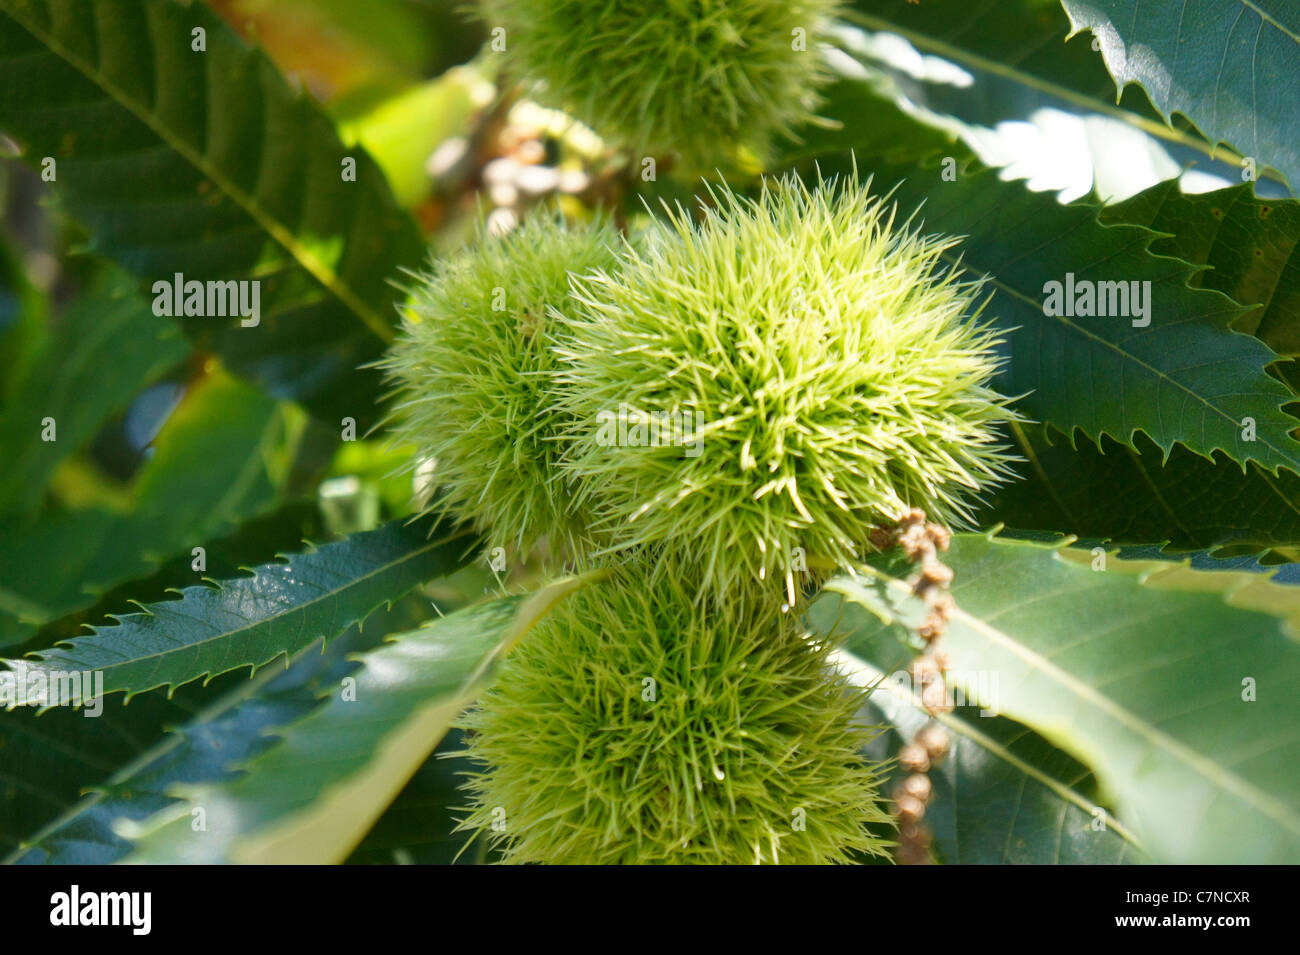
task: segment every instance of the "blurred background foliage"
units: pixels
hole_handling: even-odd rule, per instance
[[[216,353],[197,346],[174,320],[155,316],[138,280],[88,252],[91,238],[35,170],[17,161],[18,145],[0,135],[0,448],[0,652],[11,657],[52,644],[197,581],[231,579],[311,542],[322,543],[411,513],[410,451],[389,447],[379,432],[341,441],[341,430],[229,374]],[[459,4],[428,0],[215,0],[210,6],[325,108],[345,143],[359,142],[374,156],[400,202],[423,227],[426,238],[452,246],[468,234],[478,209],[467,181],[440,187],[428,164],[441,146],[458,155],[497,102],[496,89],[475,63],[483,32],[457,11]],[[23,774],[0,773],[0,856],[75,803],[82,792],[164,739],[164,727],[181,723],[248,683],[246,671],[186,687],[169,700],[160,690],[124,704],[113,700],[100,721],[56,711],[37,718],[22,709],[0,716],[0,758]],[[432,758],[391,810],[398,821],[431,805],[434,812],[395,839],[385,821],[356,853],[357,861],[450,861],[448,816],[453,764]],[[376,645],[390,631],[415,626],[430,615],[429,597],[443,613],[487,592],[494,576],[480,563],[367,622],[366,632],[331,641],[330,657],[346,668],[344,654]],[[57,441],[31,442],[29,423],[50,416],[57,421]],[[279,725],[285,711],[260,713],[260,725]],[[195,571],[195,547],[204,548],[205,570]]]

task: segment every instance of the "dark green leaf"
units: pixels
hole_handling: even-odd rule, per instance
[[[193,385],[153,443],[154,454],[137,476],[126,512],[95,507],[48,511],[35,523],[19,517],[0,517],[0,647],[12,646],[29,638],[40,625],[94,604],[96,596],[121,583],[151,573],[161,561],[179,552],[186,553],[234,523],[272,508],[282,485],[286,451],[293,446],[293,421],[303,413],[277,404],[250,386],[221,374],[207,376]]]
[[[4,377],[0,381],[0,409],[20,393],[29,372],[41,355],[49,338],[48,315],[50,305],[47,295],[35,286],[26,273],[26,265],[20,252],[11,246],[6,236],[0,233],[0,369],[4,369]],[[0,164],[0,196],[5,186],[4,167]]]
[[[1003,120],[1025,120],[1038,108],[1047,107],[1101,115],[1124,122],[1164,141],[1169,148],[1212,158],[1214,151],[1202,137],[1167,125],[1137,90],[1118,98],[1100,55],[1092,49],[1086,37],[1069,38],[1069,21],[1056,0],[1001,0],[997,2],[970,3],[965,0],[856,0],[846,17],[870,30],[903,37],[921,53],[953,63],[976,79],[973,84],[933,82],[912,93],[926,108],[938,113],[957,115],[966,122],[992,126]]]
[[[1268,164],[1285,176],[1295,190],[1300,184],[1300,115],[1295,106],[1300,90],[1294,68],[1300,53],[1300,9],[1291,0],[1199,0],[1195,3],[1142,3],[1137,0],[1061,0],[1075,31],[1090,30],[1097,36],[1106,65],[1120,90],[1129,83],[1138,83],[1167,121],[1177,112],[1191,120],[1210,141],[1230,144],[1261,167]]]
[[[155,317],[129,277],[110,269],[60,316],[56,331],[40,354],[21,373],[19,390],[7,402],[0,423],[0,449],[7,463],[0,471],[0,512],[30,513],[39,503],[57,463],[83,446],[107,418],[123,410],[131,399],[189,352],[179,327],[173,321]],[[48,418],[54,421],[56,441],[43,440],[43,422]],[[20,369],[6,369],[7,374],[15,374]]]
[[[422,582],[458,569],[472,553],[472,541],[463,533],[454,533],[423,520],[413,523],[397,522],[254,569],[253,576],[185,589],[179,599],[152,604],[139,613],[123,616],[116,626],[103,627],[32,658],[6,660],[20,687],[40,674],[74,672],[102,674],[104,693],[126,692],[128,696],[159,687],[173,687],[248,666],[254,671],[281,656],[291,656],[317,639],[330,639],[383,604],[392,602]]]
[[[951,256],[970,271],[989,274],[992,297],[987,312],[1005,332],[1010,360],[997,385],[1008,395],[1026,395],[1020,406],[1029,416],[1070,433],[1076,428],[1095,440],[1106,434],[1131,445],[1135,432],[1145,432],[1166,454],[1178,443],[1205,457],[1220,449],[1239,462],[1255,461],[1272,472],[1283,466],[1300,472],[1300,444],[1290,433],[1300,422],[1281,410],[1292,393],[1264,370],[1277,356],[1258,340],[1229,328],[1242,309],[1220,293],[1188,288],[1194,269],[1180,260],[1152,255],[1147,249],[1155,234],[1140,227],[1100,225],[1094,206],[1058,204],[1050,195],[1029,192],[1021,184],[1002,182],[990,171],[962,171],[955,182],[942,182],[938,169],[877,167],[877,185],[885,189],[906,175],[895,194],[905,210],[920,206],[925,229],[967,237]],[[1072,274],[1074,282],[1150,282],[1145,327],[1137,317],[1049,317],[1044,310],[1048,282],[1066,283]],[[1253,441],[1243,422],[1254,419]]]
[[[1112,864],[1142,861],[1144,857],[1132,834],[1099,804],[1096,783],[1086,767],[1027,728],[1004,717],[981,713],[979,706],[963,706],[940,718],[951,734],[951,751],[942,764],[929,772],[936,796],[925,812],[940,860],[952,864]],[[900,653],[892,664],[893,676],[852,657],[847,666],[860,682],[875,684],[867,716],[889,728],[871,748],[874,758],[891,757],[929,720],[906,679],[906,654]],[[885,791],[890,791],[906,772],[895,765]]]
[[[332,423],[351,415],[363,430],[374,422],[379,373],[355,369],[379,356],[395,322],[393,280],[401,266],[419,267],[423,251],[413,222],[397,208],[378,169],[361,148],[345,148],[327,119],[307,98],[292,91],[263,54],[247,47],[207,6],[162,0],[0,0],[0,125],[25,143],[29,160],[56,159],[58,190],[71,212],[89,226],[98,247],[152,285],[181,273],[187,281],[260,280],[260,325],[243,328],[238,318],[192,317],[183,321],[197,341],[220,352],[229,368],[258,382],[274,395],[299,400]],[[195,29],[205,30],[206,51],[192,50]],[[355,158],[356,181],[345,180],[343,161]]]
[[[325,704],[283,731],[281,743],[245,764],[246,774],[232,782],[177,789],[184,801],[127,830],[138,845],[129,862],[179,862],[326,863],[343,861],[438,743],[452,720],[492,677],[501,658],[555,602],[591,578],[565,578],[528,597],[512,596],[465,608],[410,633],[394,636],[388,644],[360,657],[362,664],[351,687],[335,687]],[[203,809],[208,827],[197,833],[191,823],[194,809]]]
[[[348,864],[389,865],[393,863],[423,865],[480,864],[487,859],[486,840],[479,840],[466,850],[466,844],[470,837],[463,833],[453,833],[457,823],[456,809],[465,805],[466,798],[460,789],[468,765],[464,755],[466,748],[463,731],[453,728],[411,779],[347,860]]]
[[[102,783],[123,765],[136,758],[163,737],[167,726],[186,722],[210,697],[225,688],[225,680],[208,687],[187,687],[170,698],[161,693],[147,694],[126,703],[121,697],[105,700],[101,714],[87,718],[87,711],[60,707],[42,713],[30,708],[0,709],[0,859],[4,859],[41,828],[63,812],[71,812],[86,789]]]
[[[1300,850],[1300,702],[1293,689],[1300,677],[1300,647],[1275,613],[1286,598],[1295,610],[1296,592],[1249,574],[1193,571],[1171,563],[1132,564],[1110,558],[1103,571],[1046,545],[960,534],[946,560],[956,574],[952,590],[958,608],[944,638],[953,661],[948,680],[975,701],[1033,729],[1092,768],[1124,819],[1155,859],[1168,862],[1297,862]],[[843,615],[853,633],[848,650],[870,662],[895,660],[906,627],[914,627],[926,613],[894,560],[884,559],[856,579],[842,578],[827,586],[830,593],[812,609],[824,630]],[[1264,588],[1242,598],[1243,588]]]
[[[957,144],[955,134],[941,131],[923,123],[901,110],[884,77],[871,76],[864,78],[841,78],[824,91],[825,102],[817,109],[821,122],[799,130],[797,141],[783,148],[779,164],[792,164],[830,152],[852,149],[861,162],[868,157],[883,157],[896,161],[914,161],[937,153],[967,156],[969,151]]]
[[[1240,328],[1253,332],[1280,355],[1300,356],[1300,201],[1259,199],[1249,183],[1207,193],[1184,195],[1173,181],[1161,184],[1126,201],[1103,209],[1102,222],[1139,224],[1168,235],[1151,244],[1153,252],[1178,257],[1192,264],[1210,266],[1193,280],[1200,287],[1218,290],[1243,305],[1260,305],[1239,323]],[[1295,372],[1295,364],[1282,367]]]
[[[206,570],[195,571],[193,553],[184,550],[169,559],[147,577],[133,579],[106,592],[92,605],[46,624],[29,640],[29,650],[47,647],[84,633],[83,627],[101,621],[110,615],[130,612],[132,603],[148,603],[169,599],[169,593],[193,584],[203,577],[219,580],[241,576],[246,568],[274,561],[278,556],[300,549],[304,540],[327,540],[316,502],[299,501],[287,504],[270,513],[252,518],[226,534],[203,542]]]
[[[1087,439],[1078,440],[1073,447],[1064,435],[1054,429],[1030,425],[1016,430],[1018,449],[1027,460],[1016,467],[1023,478],[993,492],[976,518],[982,527],[1002,523],[1012,530],[1074,535],[1087,540],[1130,545],[1167,545],[1170,551],[1211,550],[1231,545],[1236,552],[1246,549],[1256,552],[1300,546],[1300,478],[1286,470],[1272,476],[1252,463],[1244,474],[1240,466],[1219,454],[1211,461],[1176,446],[1162,465],[1162,452],[1145,436],[1136,435],[1132,449],[1106,437],[1100,448]]]
[[[238,681],[196,715],[164,709],[172,728],[130,762],[120,760],[113,775],[101,783],[101,776],[84,781],[95,784],[90,793],[37,833],[35,825],[24,832],[23,847],[7,861],[28,864],[109,864],[129,853],[131,844],[114,831],[121,820],[138,821],[175,802],[168,792],[173,785],[232,779],[238,774],[234,767],[275,743],[274,730],[303,717],[319,704],[321,694],[357,667],[349,655],[372,648],[390,628],[411,626],[413,613],[427,613],[427,603],[412,595],[399,603],[391,612],[379,611],[369,617],[364,632],[356,625],[325,647],[318,642],[301,651],[285,671],[267,667],[251,680]],[[134,700],[130,709],[150,713],[161,706],[162,695],[157,693]],[[9,720],[25,719],[30,726],[33,712],[21,709],[0,715],[0,731]],[[46,780],[41,768],[28,763],[24,780]],[[50,710],[39,719],[43,720],[68,711]],[[105,713],[105,719],[118,715],[120,706]],[[64,757],[51,761],[62,766]],[[160,729],[144,738],[156,737]]]

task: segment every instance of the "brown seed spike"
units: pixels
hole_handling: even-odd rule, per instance
[[[950,737],[947,730],[936,723],[931,723],[923,728],[916,736],[914,745],[923,750],[929,759],[936,763],[948,754],[950,744]]]
[[[918,635],[929,644],[938,639],[942,636],[944,629],[943,621],[939,620],[933,616],[928,616],[917,629]]]
[[[937,681],[924,687],[922,691],[922,705],[929,711],[933,713],[949,713],[955,708],[948,696],[946,686],[942,681]]]
[[[924,825],[916,824],[900,825],[899,834],[902,841],[921,848],[928,849],[932,843],[932,835]]]
[[[933,861],[925,848],[919,845],[905,842],[899,845],[897,858],[900,865],[932,865]]]
[[[929,591],[927,595],[927,601],[934,615],[945,621],[950,620],[955,609],[955,602],[951,595],[945,591]]]
[[[900,765],[911,772],[920,773],[927,772],[932,764],[926,747],[916,742],[911,742],[901,747],[898,758]]]
[[[908,559],[914,561],[932,551],[932,545],[922,528],[918,525],[913,525],[905,528],[900,535],[899,544]]]
[[[899,818],[901,823],[905,824],[912,823],[918,823],[924,818],[926,806],[923,802],[904,792],[899,792],[896,797],[895,811]]]
[[[930,778],[924,774],[917,773],[909,776],[903,783],[903,792],[924,803],[929,803],[933,795],[933,790]]]
[[[947,587],[953,579],[953,570],[934,559],[926,561],[922,569],[922,580],[936,586]]]
[[[871,546],[876,552],[881,552],[889,548],[896,541],[898,534],[897,529],[893,529],[881,527],[875,527],[870,531],[869,540]]]
[[[925,526],[929,536],[938,550],[943,551],[949,550],[951,539],[951,531],[940,524],[930,523]]]
[[[937,680],[941,675],[941,671],[935,658],[928,654],[924,654],[913,660],[909,668],[909,672],[914,682],[923,686]]]

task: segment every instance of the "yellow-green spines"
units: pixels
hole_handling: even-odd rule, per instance
[[[504,237],[482,236],[475,246],[438,263],[414,288],[409,317],[385,364],[397,388],[392,437],[415,447],[420,458],[435,460],[433,479],[442,490],[441,504],[472,522],[494,543],[528,546],[545,533],[570,541],[581,534],[557,465],[557,435],[564,430],[563,413],[553,399],[556,329],[549,309],[566,308],[571,273],[612,266],[621,237],[603,219],[588,227],[567,228],[559,218],[538,214]]]
[[[557,219],[535,218],[504,239],[491,239],[439,266],[414,294],[418,320],[408,322],[387,364],[399,388],[397,436],[435,460],[445,500],[499,542],[559,533],[580,564],[615,564],[609,576],[561,603],[504,661],[497,681],[463,721],[475,763],[463,827],[493,842],[509,862],[655,863],[850,862],[885,850],[874,827],[889,823],[877,791],[879,768],[861,754],[872,732],[857,719],[864,696],[830,669],[830,645],[810,640],[783,606],[830,567],[850,561],[868,547],[874,530],[916,506],[944,524],[964,524],[980,493],[1005,479],[1011,459],[998,430],[1018,416],[990,384],[998,366],[996,333],[978,317],[980,286],[955,270],[955,240],[923,236],[856,181],[807,186],[792,176],[765,187],[754,200],[717,187],[697,219],[679,208],[628,245],[607,224],[570,232]]]
[[[855,718],[864,696],[828,671],[828,644],[809,642],[789,615],[753,609],[706,613],[667,575],[650,590],[637,572],[624,571],[571,597],[510,654],[499,678],[465,719],[477,772],[469,778],[472,809],[463,826],[494,842],[508,862],[577,864],[678,863],[728,864],[849,862],[885,849],[867,826],[888,821],[877,791],[877,768],[859,752],[874,732]]]
[[[532,83],[532,94],[549,105],[564,109],[612,141],[643,155],[681,154],[688,161],[710,169],[722,150],[739,143],[763,154],[772,135],[789,131],[813,115],[817,89],[828,77],[819,42],[840,0],[481,0],[482,18],[490,28],[504,31],[495,37],[514,73]]]
[[[893,521],[909,507],[922,507],[937,521],[962,525],[980,492],[1004,480],[1010,459],[997,427],[1017,416],[989,384],[998,366],[995,333],[977,319],[979,285],[960,278],[944,261],[955,254],[956,239],[927,237],[894,220],[894,211],[855,180],[807,187],[792,176],[768,187],[754,201],[719,188],[698,223],[680,209],[625,255],[619,265],[576,281],[566,321],[562,401],[573,425],[563,458],[598,537],[610,551],[654,546],[693,557],[706,591],[730,601],[736,587],[759,581],[793,601],[803,567],[845,563],[866,550],[873,526]],[[660,422],[658,441],[649,428],[624,429],[611,441],[610,421]]]

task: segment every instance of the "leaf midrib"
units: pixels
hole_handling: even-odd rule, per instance
[[[1162,371],[1148,364],[1116,343],[1101,337],[1063,316],[1053,316],[1065,327],[1115,352],[1123,362],[1132,363],[1158,380],[1181,392],[1235,427],[1239,424],[1236,419],[1212,403],[1206,398]],[[986,281],[1009,296],[1029,306],[1032,310],[1041,311],[1041,303],[1002,280],[994,274],[986,272]],[[1300,462],[1294,455],[1264,439],[1259,442],[1276,454],[1294,470],[1300,474]],[[1214,290],[1194,289],[1184,283],[1184,288],[1194,294],[1219,295],[1229,307],[1223,311],[1231,311],[1242,308],[1229,297]],[[939,255],[948,265],[959,269],[966,263],[974,262],[973,258],[945,251]],[[1178,441],[1203,458],[1214,460],[1210,453],[1191,446],[1185,441]],[[1146,228],[1139,226],[1114,226],[1096,221],[1101,228]],[[1130,435],[1112,434],[1128,447]],[[1158,256],[1148,250],[1144,253],[1156,259],[1169,257]],[[1111,433],[1103,429],[1095,438]],[[1265,463],[1252,457],[1263,469]],[[1274,464],[1270,471],[1275,471],[1281,464]],[[1228,334],[1243,334],[1229,329]],[[1283,396],[1278,395],[1279,407]],[[1135,426],[1132,431],[1143,430]],[[1226,451],[1227,447],[1216,449]]]
[[[973,743],[1049,789],[1061,798],[1090,815],[1097,806],[1061,781],[1026,762],[997,742],[979,731],[968,723],[944,713],[929,713],[915,694],[889,678],[888,674],[847,651],[837,649],[831,657],[848,657],[852,659],[852,666],[869,672],[875,679],[874,686],[885,686],[889,692],[914,708],[931,716],[955,733],[970,739]],[[1107,826],[1123,839],[1141,851],[1146,851],[1135,835],[1109,813],[1107,813]]]
[[[1188,747],[1061,669],[1002,631],[973,616],[958,606],[952,615],[992,642],[1001,645],[1042,675],[1057,682],[1064,690],[1109,715],[1134,734],[1155,748],[1164,750],[1216,786],[1230,791],[1292,832],[1300,834],[1300,816],[1270,795]],[[912,589],[904,582],[867,565],[859,565],[857,569],[878,579],[904,600],[911,597]]]
[[[1257,6],[1250,0],[1240,0],[1241,4],[1248,9],[1255,13],[1265,22],[1267,22],[1293,41],[1300,45],[1300,35],[1296,34],[1276,20],[1269,14]]]
[[[209,637],[158,652],[134,657],[124,662],[96,668],[108,673],[136,666],[150,660],[161,659],[173,654],[187,652],[211,642],[229,639],[264,626],[279,622],[308,609],[323,600],[330,599],[400,565],[425,554],[465,535],[460,535],[429,542],[423,547],[409,552],[362,575],[350,578],[348,583],[335,590],[326,590],[304,602],[295,604],[282,613],[251,622],[244,626],[214,634]],[[146,689],[155,689],[162,686],[176,686],[175,681],[164,681]],[[101,630],[80,639],[85,640],[112,632]],[[217,595],[224,592],[224,588],[206,590],[207,595]],[[129,692],[124,688],[104,692]],[[38,658],[36,662],[44,666],[46,660]],[[282,649],[267,660],[273,659],[284,651]],[[254,668],[264,666],[267,661],[261,661]],[[30,667],[29,661],[13,661],[21,662]]]
[[[276,674],[267,669],[260,674],[253,676],[245,685],[218,699],[180,727],[167,729],[162,738],[142,749],[124,765],[113,771],[104,784],[89,791],[66,806],[61,813],[28,838],[21,840],[19,845],[6,856],[0,858],[0,865],[12,865],[33,848],[45,848],[44,843],[48,837],[92,809],[111,795],[110,788],[122,785],[188,741],[183,729],[196,724],[209,724],[217,718],[254,697]],[[293,656],[296,661],[309,652],[314,644],[309,644]]]

